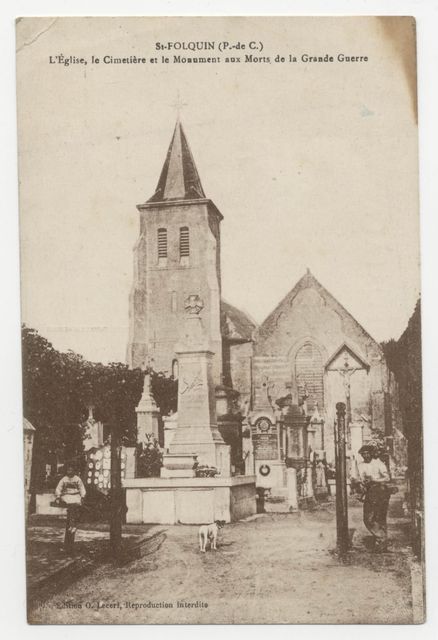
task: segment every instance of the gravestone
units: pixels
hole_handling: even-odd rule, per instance
[[[154,439],[159,440],[159,417],[160,413],[152,394],[151,387],[151,378],[150,374],[146,374],[144,378],[144,384],[141,398],[136,408],[137,420],[137,442],[143,444],[148,441],[147,436],[153,435]]]

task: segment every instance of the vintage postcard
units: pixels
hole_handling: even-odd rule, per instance
[[[21,263],[27,584],[28,621],[33,624],[287,624],[310,623],[417,624],[424,621],[423,470],[416,43],[415,19],[408,17],[129,17],[86,18],[26,17],[16,23]]]

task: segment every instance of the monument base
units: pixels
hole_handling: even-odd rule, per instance
[[[173,464],[172,458],[179,458],[189,460],[190,456],[194,456],[193,451],[196,450],[196,460],[200,466],[206,465],[210,467],[215,467],[219,471],[221,476],[226,477],[230,476],[231,463],[230,462],[230,446],[225,444],[223,441],[219,442],[202,442],[177,442],[173,441],[169,454],[163,455],[163,463],[166,468],[171,468]]]
[[[169,469],[164,466],[161,468],[160,475],[161,478],[192,478],[196,476],[195,469]]]
[[[122,486],[126,489],[126,500],[127,506],[126,523],[131,524],[149,523],[154,524],[203,524],[221,520],[231,522],[256,514],[255,476],[235,476],[233,477],[199,478],[147,478],[125,479]]]
[[[190,453],[168,453],[163,455],[163,466],[161,469],[161,477],[166,478],[183,477],[187,478],[195,477],[195,467],[197,460],[197,455]]]
[[[257,487],[261,487],[267,489],[271,489],[272,495],[282,495],[286,497],[287,495],[286,467],[284,462],[279,460],[267,460],[257,459],[255,462],[255,468],[257,476]]]

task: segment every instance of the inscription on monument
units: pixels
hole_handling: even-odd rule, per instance
[[[262,460],[274,460],[279,458],[277,432],[277,427],[267,417],[261,417],[255,423],[253,429],[253,442],[255,459]]]

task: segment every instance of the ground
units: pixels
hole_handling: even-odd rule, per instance
[[[343,563],[333,552],[335,541],[335,520],[333,504],[312,512],[306,511],[298,514],[268,513],[226,526],[220,532],[218,550],[200,554],[197,543],[197,526],[144,527],[149,536],[163,530],[162,544],[147,555],[122,567],[116,567],[109,563],[99,564],[90,572],[43,601],[33,603],[29,608],[29,621],[33,623],[234,623],[408,623],[421,620],[412,605],[412,562],[406,544],[406,521],[393,515],[390,520],[390,534],[393,540],[391,553],[375,554],[369,552],[363,542],[367,533],[361,524],[361,506],[353,504],[350,509],[350,526],[354,528],[354,549]],[[128,531],[138,534],[142,529],[137,527]],[[62,529],[57,529],[58,542],[62,537]]]

